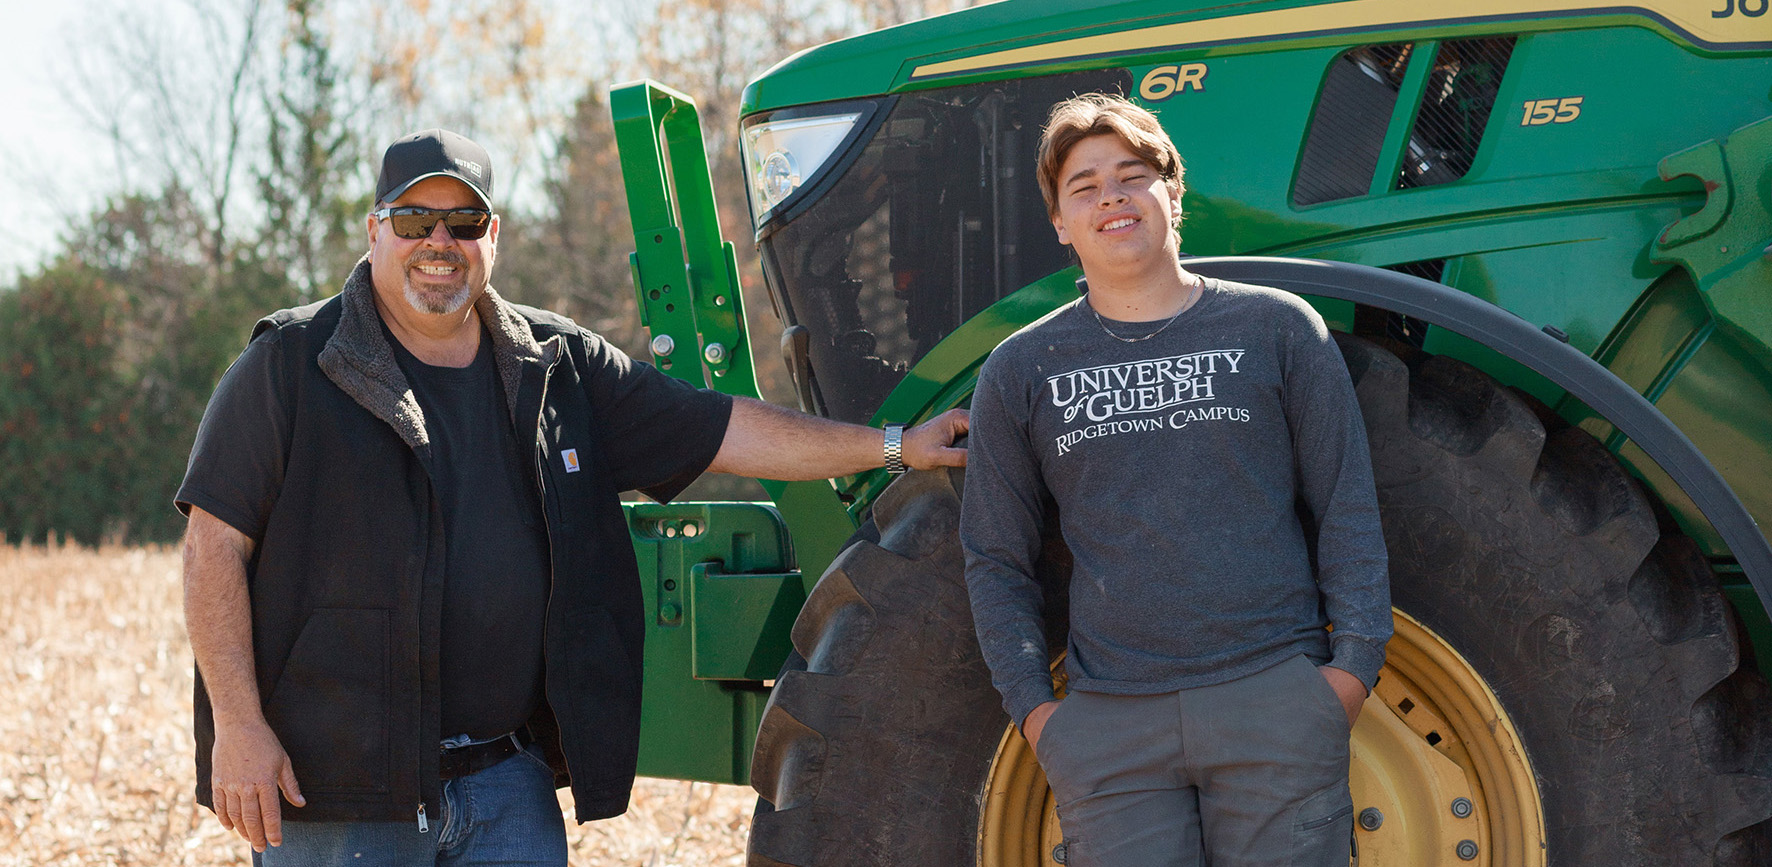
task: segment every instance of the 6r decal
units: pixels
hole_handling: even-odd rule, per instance
[[[1140,97],[1149,102],[1160,102],[1184,90],[1191,89],[1196,91],[1203,90],[1203,82],[1208,70],[1206,64],[1200,63],[1159,66],[1149,71],[1141,81],[1138,92]]]
[[[1524,112],[1521,123],[1522,126],[1540,125],[1552,123],[1568,123],[1577,119],[1580,115],[1583,96],[1529,100],[1524,103]]]

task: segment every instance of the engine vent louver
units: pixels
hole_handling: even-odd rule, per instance
[[[1440,46],[1410,134],[1409,143],[1394,188],[1422,187],[1451,182],[1464,176],[1472,166],[1495,103],[1500,84],[1515,43],[1513,36],[1449,41]]]
[[[1508,36],[1420,44],[1403,43],[1362,46],[1339,54],[1327,70],[1305,140],[1293,189],[1293,205],[1303,206],[1365,196],[1374,191],[1374,177],[1393,170],[1388,161],[1401,158],[1394,179],[1376,184],[1377,189],[1400,189],[1444,184],[1464,177],[1475,161],[1516,38]],[[1411,96],[1419,85],[1422,95],[1403,152],[1385,153],[1386,135],[1411,63],[1432,63],[1423,82],[1420,72],[1411,77]]]
[[[1376,171],[1389,122],[1395,109],[1398,93],[1413,47],[1408,43],[1362,46],[1343,53],[1332,62],[1324,80],[1303,149],[1293,193],[1293,203],[1300,206],[1368,195]]]

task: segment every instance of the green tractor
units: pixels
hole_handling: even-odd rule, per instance
[[[1354,855],[1362,865],[1772,865],[1772,548],[1757,522],[1772,520],[1772,23],[1766,0],[1640,0],[1631,6],[1550,0],[1281,0],[1228,4],[1134,0],[1075,5],[1008,0],[826,45],[782,61],[745,90],[740,134],[755,238],[782,334],[747,334],[733,246],[720,237],[694,101],[650,81],[617,87],[611,96],[637,245],[632,264],[654,363],[678,378],[755,396],[754,357],[781,354],[805,410],[858,423],[913,422],[968,402],[981,360],[1008,334],[1077,296],[1075,263],[1055,238],[1033,175],[1035,145],[1050,105],[1079,92],[1122,92],[1158,114],[1189,163],[1183,244],[1194,272],[1280,287],[1305,296],[1335,329],[1366,417],[1391,564],[1396,630],[1381,679],[1353,732]],[[965,473],[944,471],[764,485],[773,502],[630,506],[649,619],[641,774],[754,785],[751,865],[1014,867],[1053,864],[1060,833],[1040,767],[1004,714],[976,648],[955,529]],[[1068,559],[1056,530],[1043,557],[1053,652],[1062,652]]]

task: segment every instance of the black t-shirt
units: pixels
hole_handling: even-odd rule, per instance
[[[494,737],[520,727],[535,710],[542,692],[542,640],[549,586],[548,548],[538,492],[521,462],[525,452],[517,443],[491,350],[491,337],[482,333],[478,355],[467,368],[428,366],[414,356],[383,328],[422,409],[430,442],[433,485],[443,515],[447,550],[440,650],[441,730],[445,736]]]

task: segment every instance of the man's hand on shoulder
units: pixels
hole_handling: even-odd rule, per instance
[[[305,806],[290,759],[269,725],[261,721],[225,725],[218,720],[212,758],[212,784],[215,813],[224,828],[235,831],[250,843],[256,852],[264,852],[267,845],[276,846],[282,843],[279,791],[295,806]]]
[[[967,449],[952,444],[969,430],[969,412],[964,409],[953,409],[904,432],[903,459],[906,466],[920,470],[947,466],[964,467],[967,461]]]

